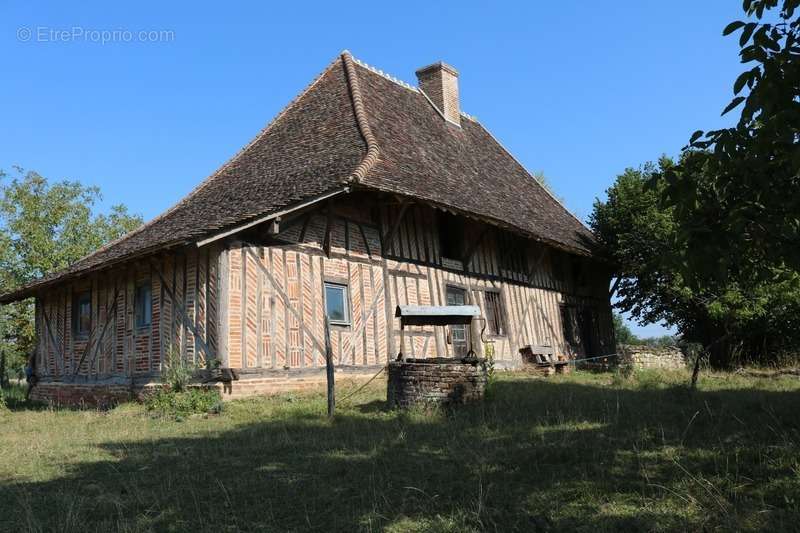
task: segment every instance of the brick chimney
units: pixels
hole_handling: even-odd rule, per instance
[[[440,61],[419,69],[416,73],[420,89],[426,94],[447,120],[460,126],[460,113],[458,83],[458,70],[445,63]]]

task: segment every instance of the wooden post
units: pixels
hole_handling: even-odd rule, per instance
[[[326,223],[325,230],[322,247],[326,257],[330,258],[331,244],[331,234],[333,222],[333,215],[332,202],[328,201],[326,209]]]
[[[327,410],[329,419],[333,417],[335,408],[335,386],[333,360],[333,354],[330,335],[330,327],[328,317],[325,316],[324,328],[325,338],[325,354],[326,366],[327,388]]]
[[[400,324],[400,348],[399,352],[397,356],[397,361],[404,361],[404,356],[403,352],[404,348],[404,336],[405,336],[403,319],[401,317]],[[413,346],[413,337],[412,339],[412,348]],[[414,355],[412,352],[412,356]]]
[[[612,286],[609,291],[609,298],[613,297],[617,290],[621,280],[621,276],[618,276],[615,280]]]

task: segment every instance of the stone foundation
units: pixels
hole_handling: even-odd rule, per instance
[[[470,361],[445,358],[410,360],[399,362],[391,362],[388,367],[388,385],[387,398],[390,407],[406,407],[417,404],[460,404],[483,399],[488,378],[485,360],[481,359]]]
[[[638,369],[653,369],[682,370],[686,368],[686,361],[682,352],[676,347],[654,347],[642,345],[621,345],[619,348],[619,365],[628,365]]]

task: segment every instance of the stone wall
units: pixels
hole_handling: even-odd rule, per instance
[[[467,363],[451,360],[444,362],[434,362],[435,360],[408,360],[401,362],[391,362],[388,368],[388,384],[387,399],[390,407],[406,407],[416,404],[432,403],[441,404],[460,404],[482,399],[484,395],[488,377],[485,363],[482,359],[474,363]]]
[[[682,370],[686,368],[686,360],[681,350],[676,347],[656,347],[641,345],[621,345],[619,348],[619,361],[620,365],[630,365],[638,369],[653,369]]]

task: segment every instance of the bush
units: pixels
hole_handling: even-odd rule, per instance
[[[148,411],[163,416],[182,418],[193,414],[218,413],[222,410],[222,406],[220,394],[216,389],[190,388],[180,391],[165,387],[160,389],[145,399],[145,405]]]
[[[185,390],[191,381],[196,368],[195,365],[189,363],[182,358],[180,353],[177,349],[173,348],[168,351],[166,362],[161,373],[162,382],[171,390],[176,392],[180,392]]]

